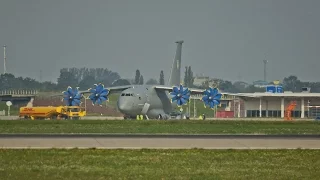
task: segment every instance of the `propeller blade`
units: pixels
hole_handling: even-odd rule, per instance
[[[183,92],[183,94],[185,94],[189,93],[189,91],[187,87]]]
[[[217,94],[214,98],[214,99],[219,100],[221,99],[222,95],[223,94]]]
[[[80,105],[81,101],[77,99],[74,99],[72,102],[72,103],[75,107],[76,104],[76,106]]]
[[[204,91],[204,95],[207,96],[211,95],[210,94],[210,92],[211,91],[208,90]]]
[[[214,102],[212,100],[210,103],[210,108],[213,108],[214,106]]]
[[[213,88],[215,89],[211,89],[211,94],[212,96],[216,96],[218,93],[218,92],[217,88]]]
[[[187,100],[189,100],[190,96],[191,95],[184,95],[181,97]]]
[[[63,91],[63,95],[66,96],[70,96],[68,91]]]
[[[100,98],[97,99],[97,104],[101,105],[100,104],[102,103]]]
[[[77,93],[74,97],[74,99],[81,99],[82,95],[79,93]]]
[[[173,91],[176,95],[177,93],[178,95],[179,91],[178,87],[173,87]]]
[[[100,96],[100,98],[99,98],[101,101],[102,102],[107,100],[108,98],[105,96]]]
[[[100,95],[101,96],[107,96],[109,92],[109,90],[107,89],[103,89]]]
[[[185,104],[186,102],[187,101],[183,98],[181,98],[180,102],[181,100],[181,105]]]
[[[96,89],[97,93],[101,93],[104,88],[104,85],[100,83],[100,85],[99,83]]]
[[[219,105],[220,104],[220,100],[213,100],[212,103],[213,101],[214,105]]]
[[[67,91],[69,94],[73,94],[72,86],[71,88],[70,85],[67,89]]]
[[[175,95],[173,98],[172,96],[172,101],[174,101],[178,99],[177,95],[176,97]]]
[[[208,100],[208,96],[206,96],[202,97],[203,102],[204,101],[207,101]]]
[[[184,86],[180,85],[180,93],[183,93],[183,87]]]
[[[89,99],[92,99],[90,100],[95,99],[96,95],[95,97],[95,94],[90,94],[89,97]]]

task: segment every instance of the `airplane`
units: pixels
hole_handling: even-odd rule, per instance
[[[203,95],[202,100],[205,106],[212,108],[220,104],[220,99],[222,94],[231,94],[229,93],[220,93],[217,88],[209,88],[208,90],[200,89],[196,89],[185,87],[180,83],[181,63],[181,57],[183,40],[174,42],[177,44],[176,52],[173,61],[168,86],[160,85],[128,85],[105,88],[103,84],[95,84],[94,87],[84,91],[78,91],[79,88],[73,89],[69,86],[66,91],[63,92],[65,101],[70,105],[77,105],[81,103],[80,99],[83,97],[83,94],[90,93],[89,98],[95,104],[101,105],[103,102],[108,101],[108,95],[115,93],[120,93],[117,103],[118,110],[124,115],[124,119],[128,119],[135,118],[139,115],[143,115],[148,119],[171,119],[170,115],[176,107],[180,107],[188,103],[191,95]]]

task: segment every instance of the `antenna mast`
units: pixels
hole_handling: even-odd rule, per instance
[[[266,78],[267,74],[266,70],[266,66],[268,62],[267,58],[266,60],[266,56],[265,54],[265,59],[263,60],[264,66],[264,80],[266,83]]]
[[[4,74],[6,74],[6,45],[3,46],[4,52]]]

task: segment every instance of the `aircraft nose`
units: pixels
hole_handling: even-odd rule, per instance
[[[124,101],[123,99],[119,99],[118,104],[117,104],[120,111],[123,112],[128,112],[130,109],[130,105],[129,107],[128,102]]]

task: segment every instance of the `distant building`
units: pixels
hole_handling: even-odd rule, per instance
[[[205,83],[207,81],[208,81],[211,79],[207,76],[196,76],[194,79],[193,85],[196,86],[202,86],[204,82]]]
[[[254,87],[261,88],[268,87],[266,86],[270,85],[270,83],[262,80],[257,80],[259,81],[254,81],[253,83]]]

